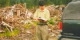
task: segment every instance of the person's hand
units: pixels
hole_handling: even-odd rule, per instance
[[[44,21],[41,19],[36,19],[39,21]]]
[[[46,20],[42,21],[45,23],[48,21]]]

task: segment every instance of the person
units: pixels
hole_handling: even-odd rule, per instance
[[[36,40],[48,40],[48,28],[47,23],[50,18],[50,13],[49,12],[45,7],[45,1],[39,1],[39,7],[34,14],[34,17],[33,17],[36,21],[40,21],[38,22],[38,26],[36,28]]]

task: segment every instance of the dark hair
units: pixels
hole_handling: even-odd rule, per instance
[[[39,2],[39,6],[44,6],[45,4],[46,3],[42,0],[40,1]]]

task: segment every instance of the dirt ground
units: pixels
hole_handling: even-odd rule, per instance
[[[58,40],[58,37],[49,37],[49,39],[47,40]]]

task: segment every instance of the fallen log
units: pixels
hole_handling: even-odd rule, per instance
[[[8,31],[13,32],[13,27],[3,21],[2,20],[2,25],[6,27]]]

